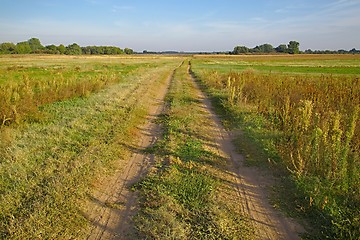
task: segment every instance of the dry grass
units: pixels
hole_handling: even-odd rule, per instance
[[[263,73],[252,70],[237,72],[225,71],[227,65],[223,65],[224,73],[202,69],[201,60],[196,60],[193,64],[193,68],[197,76],[212,90],[214,95],[222,99],[222,103],[228,114],[233,117],[232,121],[246,118],[246,115],[256,114],[260,116],[262,123],[255,126],[258,130],[250,126],[246,127],[248,131],[253,133],[261,131],[273,132],[271,137],[260,141],[269,142],[268,146],[274,146],[277,154],[283,160],[279,163],[291,172],[309,201],[304,209],[318,208],[322,214],[329,215],[331,219],[326,234],[354,239],[360,235],[358,217],[360,196],[360,163],[359,159],[360,145],[360,126],[359,122],[360,100],[360,84],[358,75],[338,75],[324,74],[320,75]],[[345,59],[354,59],[358,57],[353,55],[309,56],[297,56],[295,60],[324,60],[328,59],[338,61]],[[271,59],[294,60],[287,56],[237,56],[228,59],[250,59],[254,61],[267,61]],[[214,64],[220,65],[226,62],[219,62]]]
[[[156,87],[157,81],[161,81],[180,60],[163,60],[143,59],[138,62],[134,61],[135,68],[127,72],[119,72],[117,66],[122,66],[123,62],[113,62],[112,74],[120,75],[122,81],[87,97],[69,99],[65,101],[58,101],[42,106],[40,113],[45,116],[42,120],[22,122],[1,128],[0,147],[0,239],[70,239],[81,238],[86,235],[86,228],[89,223],[82,211],[82,204],[86,201],[91,181],[95,181],[96,177],[114,171],[112,162],[120,158],[127,158],[127,143],[133,140],[133,134],[135,127],[143,122],[147,107],[139,99],[146,98],[148,87]],[[85,68],[93,68],[92,62],[87,64],[81,66]],[[110,65],[107,61],[100,65]],[[96,59],[100,64],[103,59]]]

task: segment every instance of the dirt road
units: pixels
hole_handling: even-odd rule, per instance
[[[155,123],[156,118],[163,111],[164,101],[172,77],[172,73],[166,81],[159,85],[155,92],[151,93],[152,95],[147,103],[149,112],[145,124],[139,127],[139,131],[137,137],[139,140],[137,144],[127,147],[131,148],[132,154],[124,169],[118,171],[112,176],[105,179],[96,187],[97,190],[93,192],[92,199],[96,203],[93,209],[90,209],[88,215],[93,224],[88,240],[107,239],[137,239],[133,235],[132,215],[136,214],[137,202],[136,193],[129,190],[132,185],[140,180],[147,172],[153,164],[154,155],[149,154],[145,154],[143,150],[153,145],[161,134],[161,130],[158,124]]]
[[[92,219],[93,227],[88,239],[137,239],[133,234],[131,218],[136,212],[137,204],[136,193],[129,191],[129,186],[138,181],[148,170],[152,165],[154,156],[148,154],[144,154],[142,150],[154,144],[161,133],[159,126],[154,123],[156,116],[162,112],[164,100],[172,75],[159,87],[152,101],[148,118],[146,123],[140,128],[139,143],[133,147],[133,153],[131,159],[123,170],[118,172],[112,177],[98,187],[99,190],[93,196],[97,203],[96,208],[91,211],[90,219]],[[212,110],[211,104],[208,98],[198,89],[198,97],[207,111],[210,119],[214,122],[215,141],[219,149],[228,159],[228,171],[233,176],[238,198],[234,204],[240,204],[244,213],[249,216],[255,229],[256,235],[256,239],[300,239],[297,233],[302,231],[302,227],[273,208],[268,200],[269,193],[268,189],[272,181],[271,177],[265,175],[259,170],[255,168],[245,166],[244,161],[244,157],[236,151],[232,142],[233,135],[225,130],[220,120]],[[192,75],[193,84],[197,86]]]
[[[228,166],[228,171],[232,173],[237,190],[238,200],[235,204],[240,204],[244,213],[249,216],[255,229],[256,239],[300,239],[298,233],[303,231],[303,228],[292,219],[286,217],[281,213],[272,207],[269,201],[269,193],[268,189],[273,181],[271,177],[266,175],[260,170],[255,167],[249,167],[244,164],[244,156],[243,156],[237,152],[232,141],[235,136],[232,132],[227,132],[223,126],[218,116],[213,112],[210,100],[199,88],[191,71],[190,72],[190,65],[188,70],[192,80],[199,90],[199,99],[207,110],[215,126],[213,130],[217,134],[213,134],[216,136],[215,142],[216,142],[220,151],[225,155],[229,161]]]

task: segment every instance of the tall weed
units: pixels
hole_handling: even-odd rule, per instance
[[[360,226],[356,216],[360,211],[360,194],[359,190],[360,168],[359,154],[360,150],[360,128],[359,124],[360,84],[358,76],[334,75],[299,75],[264,73],[259,73],[252,70],[247,70],[240,72],[219,73],[215,71],[203,70],[193,65],[197,76],[206,86],[226,95],[227,104],[240,110],[247,111],[252,108],[269,122],[267,127],[276,131],[281,131],[282,137],[273,140],[278,153],[282,157],[284,168],[288,169],[298,180],[304,182],[303,179],[318,179],[314,181],[304,181],[310,186],[304,187],[311,200],[311,205],[316,203],[318,208],[330,214],[333,218],[333,231],[340,236],[360,236],[359,230]],[[339,214],[346,211],[349,215]]]

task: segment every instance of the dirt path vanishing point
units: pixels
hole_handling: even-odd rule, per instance
[[[272,239],[276,240],[281,239],[300,239],[299,233],[304,231],[303,230],[302,226],[295,222],[293,219],[285,217],[282,213],[272,207],[269,201],[269,193],[268,189],[273,181],[272,180],[271,176],[267,176],[260,170],[255,167],[249,167],[244,165],[244,157],[237,152],[232,141],[234,137],[231,133],[227,132],[223,126],[219,118],[212,110],[211,102],[207,96],[200,90],[199,85],[196,83],[194,75],[191,73],[189,65],[188,71],[195,85],[199,90],[199,99],[207,110],[209,112],[209,116],[215,124],[216,137],[215,141],[218,145],[219,151],[224,153],[229,160],[229,164],[228,171],[233,175],[237,190],[238,200],[235,204],[241,204],[242,209],[245,214],[248,215],[255,229],[256,239]]]
[[[101,183],[91,197],[96,202],[96,206],[90,210],[89,217],[92,221],[93,226],[87,239],[92,240],[107,239],[137,239],[133,234],[133,230],[132,217],[136,214],[137,202],[137,197],[135,192],[128,190],[132,185],[140,180],[146,174],[153,164],[154,158],[153,154],[145,154],[143,150],[153,145],[161,134],[161,130],[159,125],[155,123],[157,116],[163,112],[164,104],[164,99],[174,73],[174,71],[162,85],[156,89],[156,93],[150,103],[149,112],[144,126],[140,126],[139,141],[135,146],[131,146],[132,150],[132,155],[124,169],[120,170],[112,177],[106,178],[106,182]]]

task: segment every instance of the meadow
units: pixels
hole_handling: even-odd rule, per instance
[[[86,238],[90,224],[85,211],[93,183],[102,176],[110,174],[124,166],[131,151],[126,147],[129,142],[136,141],[134,135],[137,126],[143,122],[147,113],[147,102],[149,89],[157,87],[182,60],[175,58],[143,58],[89,57],[9,56],[2,56],[0,68],[1,76],[0,91],[2,122],[0,129],[0,239],[79,239]],[[122,161],[122,165],[114,165],[114,162]]]
[[[316,233],[321,238],[340,239],[358,239],[360,226],[360,161],[359,157],[360,147],[360,133],[359,118],[360,104],[359,55],[313,55],[281,56],[233,56],[228,58],[212,56],[208,57],[195,56],[192,62],[192,70],[213,99],[229,129],[242,129],[248,140],[237,139],[238,148],[245,152],[251,164],[270,165],[278,170],[282,170],[281,176],[288,176],[286,181],[294,182],[293,191],[295,195],[291,200],[296,203],[294,210],[304,216],[308,216],[320,230]],[[256,145],[260,147],[256,150],[250,145]],[[261,158],[257,152],[264,152]]]
[[[360,128],[359,124],[360,104],[360,57],[356,55],[255,55],[223,56],[195,55],[184,61],[184,56],[81,56],[2,55],[0,59],[0,239],[82,239],[87,237],[90,225],[85,211],[91,189],[97,180],[122,169],[130,155],[129,142],[135,141],[138,128],[146,119],[150,94],[171,75],[172,79],[166,101],[165,111],[158,121],[163,127],[163,137],[147,152],[155,154],[156,165],[149,175],[132,188],[140,194],[140,209],[135,221],[139,236],[157,239],[163,237],[189,239],[217,239],[224,237],[231,239],[253,239],[254,228],[237,203],[237,194],[232,185],[224,159],[215,146],[212,124],[199,99],[199,91],[187,70],[188,66],[198,82],[211,99],[214,107],[229,132],[241,132],[234,142],[238,151],[246,157],[247,164],[271,169],[279,180],[273,191],[273,205],[309,223],[308,239],[360,239]]]

